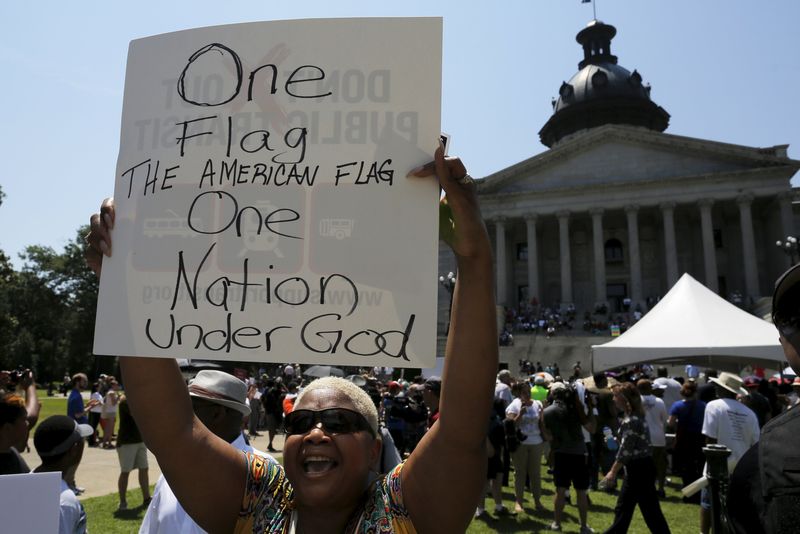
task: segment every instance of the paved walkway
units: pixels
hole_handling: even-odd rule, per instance
[[[105,449],[87,446],[77,472],[76,477],[77,484],[86,490],[80,499],[102,496],[117,492],[117,482],[120,471],[119,467],[118,456],[115,449]],[[148,452],[150,485],[154,485],[161,473],[160,467],[152,453]],[[32,450],[21,455],[32,469],[41,464],[40,460],[33,447],[32,436],[28,442]],[[251,440],[251,444],[257,449],[266,452],[268,441],[267,433],[263,432],[261,436]],[[272,445],[279,451],[283,449],[284,435],[277,435]],[[130,475],[129,489],[138,488],[138,474],[135,472]],[[272,454],[277,460],[282,461],[282,456],[280,452]]]

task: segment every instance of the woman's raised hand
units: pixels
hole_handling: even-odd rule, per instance
[[[88,265],[99,277],[101,273],[103,255],[110,257],[112,253],[112,249],[111,230],[113,229],[115,220],[115,207],[113,198],[107,198],[101,203],[100,213],[94,213],[90,218],[90,232],[84,238],[88,246],[85,253],[85,257]]]
[[[440,204],[440,237],[450,245],[456,255],[462,258],[481,257],[491,257],[491,250],[486,230],[480,213],[474,181],[469,176],[462,161],[456,157],[445,157],[441,142],[435,153],[434,161],[413,170],[408,175],[417,177],[436,176],[445,195]]]

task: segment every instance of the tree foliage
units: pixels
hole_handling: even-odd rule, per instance
[[[6,256],[0,250],[0,348],[0,368],[8,369],[20,366],[33,368],[40,380],[46,381],[61,378],[64,373],[87,372],[94,374],[100,371],[97,365],[112,366],[114,362],[97,360],[92,355],[92,345],[98,284],[97,279],[85,264],[84,257],[85,244],[82,237],[89,229],[83,226],[60,253],[51,248],[36,245],[28,246],[20,256],[24,263],[21,271],[15,271]]]

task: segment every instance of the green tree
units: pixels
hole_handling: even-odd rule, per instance
[[[30,331],[33,346],[24,349],[32,351],[27,359],[41,375],[56,378],[66,371],[71,373],[83,371],[95,374],[99,368],[92,354],[92,348],[98,286],[97,278],[86,265],[84,260],[85,244],[82,237],[89,231],[85,226],[78,230],[76,237],[68,243],[62,253],[57,253],[51,247],[29,246],[21,256],[25,264],[20,274],[20,291],[25,292],[25,300],[17,316],[25,319],[24,329]],[[106,367],[113,366],[113,362],[106,362]]]

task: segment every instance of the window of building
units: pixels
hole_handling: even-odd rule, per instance
[[[714,229],[713,231],[713,235],[714,245],[716,249],[719,249],[723,247],[723,242],[722,233],[721,229]]]
[[[516,249],[516,259],[519,261],[528,261],[528,247],[527,243],[518,243]]]
[[[620,263],[624,261],[624,256],[622,243],[616,238],[612,238],[605,242],[605,259],[606,263]]]

